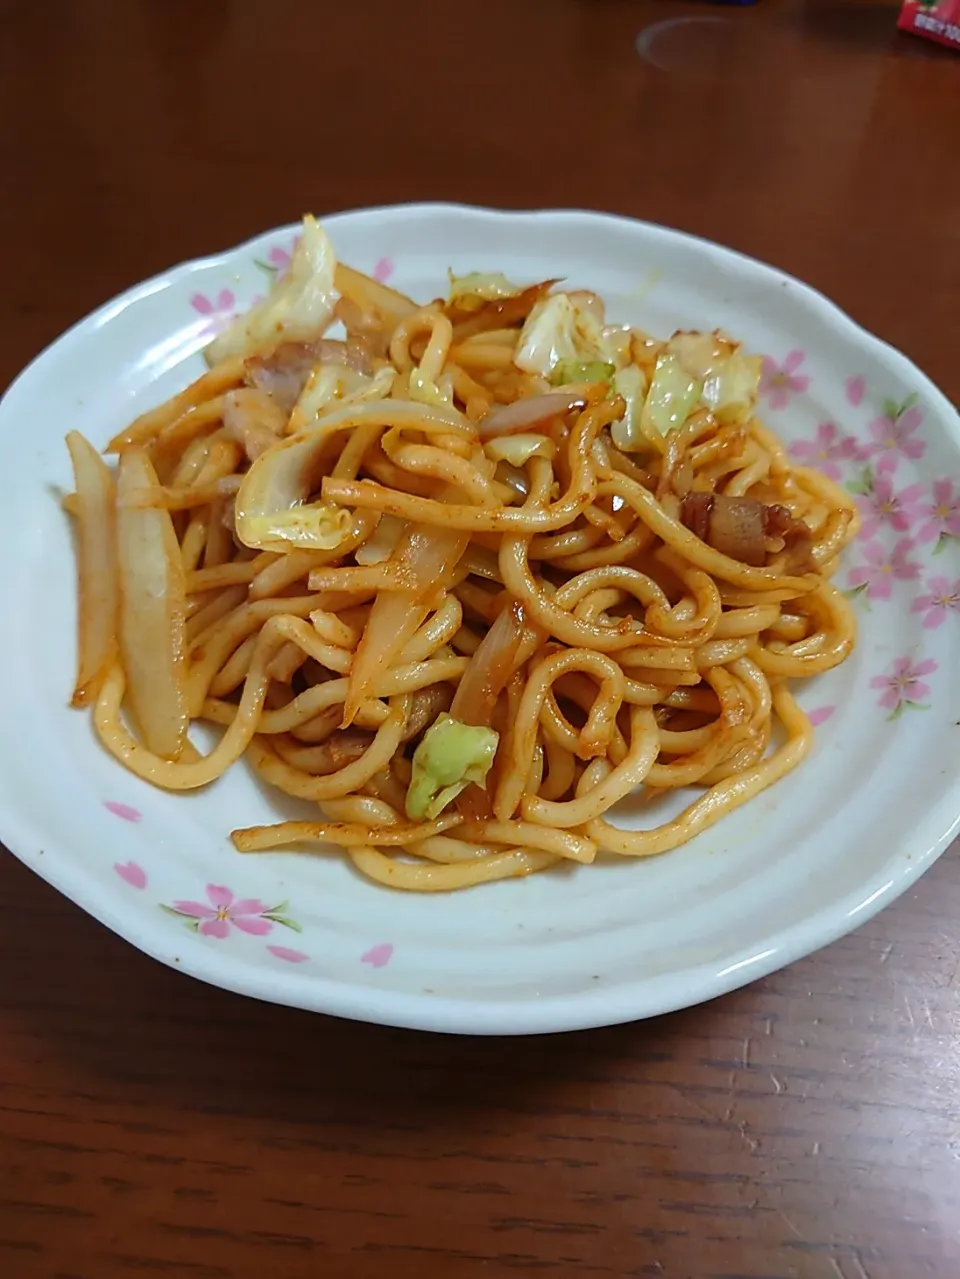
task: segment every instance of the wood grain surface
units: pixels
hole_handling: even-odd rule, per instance
[[[164,969],[127,946],[0,853],[0,1275],[14,1279],[448,1279],[528,1272],[592,1279],[917,1279],[960,1274],[960,865],[950,853],[906,897],[854,935],[752,987],[685,1014],[603,1031],[525,1041],[453,1039],[343,1023],[226,995]],[[515,207],[588,206],[646,217],[725,242],[805,278],[920,363],[956,401],[960,238],[960,57],[894,33],[896,5],[763,0],[751,9],[633,0],[354,0],[0,0],[0,242],[3,246],[0,386],[67,325],[138,279],[300,215],[375,203],[442,198]]]

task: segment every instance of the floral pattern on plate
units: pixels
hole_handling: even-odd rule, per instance
[[[922,478],[918,467],[928,447],[923,436],[924,412],[915,394],[898,403],[889,399],[859,428],[848,424],[846,433],[832,423],[819,424],[812,439],[794,439],[788,451],[801,463],[815,467],[853,493],[862,519],[856,543],[847,551],[839,580],[846,585],[846,594],[869,612],[876,603],[904,606],[904,594],[910,592],[909,610],[920,615],[923,630],[937,630],[950,616],[960,613],[960,579],[935,570],[930,560],[960,538],[960,496],[952,480]],[[899,658],[885,671],[870,678],[870,688],[884,690],[877,704],[892,722],[906,709],[926,709],[931,689],[919,677],[933,673],[940,665],[935,658],[922,656],[922,635],[914,653]],[[869,402],[869,388],[863,376],[851,375],[845,381],[846,397],[853,409]]]
[[[286,915],[287,902],[270,908],[256,898],[237,898],[229,887],[209,883],[205,888],[206,901],[178,900],[169,905],[162,904],[160,908],[168,913],[183,918],[189,927],[205,936],[225,939],[230,935],[232,927],[251,935],[261,936],[272,932],[275,924],[298,932],[302,931],[300,925]]]

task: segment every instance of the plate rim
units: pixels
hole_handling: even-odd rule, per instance
[[[154,942],[154,930],[131,925],[109,905],[94,879],[77,862],[56,868],[47,860],[35,822],[7,806],[0,810],[0,840],[13,856],[92,917],[139,950],[175,970],[237,994],[334,1016],[389,1026],[463,1034],[510,1035],[557,1033],[641,1020],[702,1003],[762,978],[833,942],[867,921],[911,887],[948,847],[960,829],[960,775],[916,826],[914,838],[922,850],[908,854],[895,877],[881,883],[889,872],[879,868],[861,887],[788,927],[771,933],[763,950],[751,955],[736,955],[718,972],[716,963],[688,965],[653,977],[625,978],[611,988],[512,1002],[496,997],[467,999],[355,984],[321,975],[263,971],[236,954],[186,948],[182,957]],[[587,221],[643,231],[646,235],[698,247],[720,261],[789,286],[829,325],[843,329],[921,391],[937,412],[938,423],[960,451],[960,415],[947,396],[908,356],[860,324],[822,292],[773,265],[691,233],[625,215],[573,207],[542,209],[505,209],[443,201],[391,204],[340,210],[321,218],[334,231],[338,222],[398,218],[410,220],[454,215],[470,219]],[[53,350],[103,326],[128,307],[198,271],[227,264],[268,239],[295,233],[299,224],[291,223],[263,231],[226,249],[179,262],[104,302],[53,339],[13,378],[0,397],[0,435],[12,405]],[[140,925],[140,915],[128,917]]]

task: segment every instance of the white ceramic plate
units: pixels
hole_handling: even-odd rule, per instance
[[[950,842],[960,815],[960,662],[960,422],[950,404],[907,359],[862,331],[825,299],[787,276],[716,246],[651,225],[584,212],[502,213],[447,206],[409,206],[338,215],[325,220],[340,256],[425,301],[443,290],[447,270],[497,269],[522,283],[558,275],[602,293],[612,316],[666,336],[675,329],[722,326],[767,357],[763,413],[797,453],[862,491],[864,533],[846,556],[840,582],[854,593],[862,635],[844,667],[805,686],[800,699],[818,725],[814,755],[789,778],[682,849],[643,863],[611,861],[443,896],[408,896],[366,883],[338,856],[238,856],[226,837],[230,828],[289,816],[292,808],[240,766],[203,794],[167,796],[127,774],[96,744],[87,715],[66,709],[74,665],[74,569],[69,530],[55,488],[71,484],[63,433],[75,426],[100,445],[133,416],[179,389],[202,369],[200,350],[229,315],[260,295],[291,249],[296,228],[274,231],[225,254],[182,266],[123,295],[66,333],[21,375],[0,405],[0,508],[18,549],[0,560],[3,609],[0,673],[0,836],[26,864],[139,949],[212,983],[261,998],[368,1021],[459,1032],[532,1033],[615,1023],[690,1005],[753,980],[852,930],[909,886]]]

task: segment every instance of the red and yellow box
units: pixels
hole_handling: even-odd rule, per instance
[[[960,51],[960,0],[905,0],[898,21],[900,29],[937,42]]]

